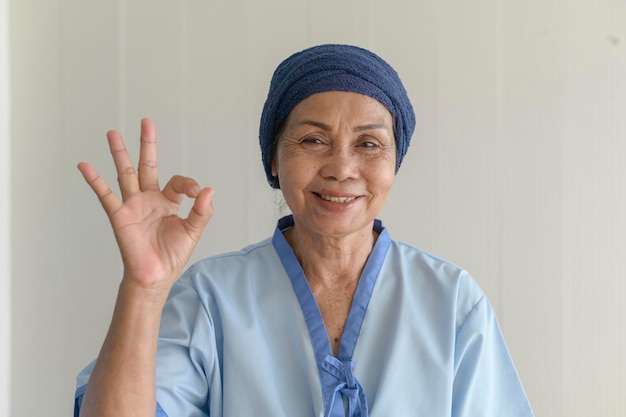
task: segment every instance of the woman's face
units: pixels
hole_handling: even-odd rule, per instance
[[[383,208],[395,178],[396,150],[392,115],[380,102],[367,96],[349,92],[325,92],[313,95],[299,103],[288,116],[277,143],[277,147],[272,163],[272,174],[277,175],[285,199],[293,214],[296,227],[304,227],[310,233],[333,237],[342,237],[357,233],[371,233],[373,221]]]

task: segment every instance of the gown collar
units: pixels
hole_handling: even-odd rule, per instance
[[[291,247],[282,233],[294,225],[293,216],[289,215],[279,219],[272,241],[273,245],[279,256],[285,270],[291,281],[293,288],[302,310],[314,350],[322,387],[326,417],[344,416],[343,401],[334,401],[342,397],[346,398],[350,417],[368,417],[367,403],[363,389],[352,372],[359,367],[352,360],[358,338],[375,284],[391,242],[390,235],[380,220],[375,220],[373,228],[379,235],[366,263],[356,289],[341,339],[338,356],[334,357],[321,314],[305,275]]]

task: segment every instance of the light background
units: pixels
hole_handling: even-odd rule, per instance
[[[417,131],[382,218],[395,238],[424,248],[469,269],[494,304],[516,366],[538,417],[624,416],[626,412],[625,284],[620,266],[626,252],[626,48],[626,3],[622,0],[437,0],[332,0],[219,0],[145,1],[0,0],[0,17],[8,16],[8,42],[0,36],[0,99],[11,104],[10,130],[4,107],[0,122],[1,180],[10,185],[10,198],[0,187],[1,253],[3,263],[0,278],[2,297],[0,328],[0,365],[10,361],[11,373],[2,368],[0,400],[12,417],[71,415],[75,374],[97,354],[108,324],[122,268],[106,217],[74,166],[81,160],[91,161],[112,184],[115,177],[104,134],[110,128],[122,130],[136,156],[139,119],[149,115],[158,126],[162,180],[180,172],[215,188],[216,214],[195,254],[194,259],[240,247],[269,236],[280,213],[280,197],[265,184],[257,142],[258,120],[273,68],[287,55],[316,43],[356,43],[380,54],[399,71],[417,112]],[[10,223],[10,242],[3,229]]]
[[[9,230],[10,214],[9,210],[10,204],[9,180],[10,170],[9,125],[9,109],[8,20],[8,9],[6,0],[0,0],[0,416],[9,416],[10,350],[10,315],[11,309],[10,298],[10,235]]]

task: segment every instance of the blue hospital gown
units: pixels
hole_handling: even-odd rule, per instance
[[[379,220],[374,223],[379,236],[358,284],[340,344],[339,354],[334,358],[320,312],[303,272],[282,232],[293,225],[292,216],[280,220],[273,237],[239,251],[208,258],[191,266],[174,285],[164,308],[158,345],[157,372],[157,416],[179,416],[366,417],[413,416],[436,417],[531,417],[532,411],[509,354],[492,308],[483,292],[466,271],[414,247],[393,240]],[[93,363],[78,374],[75,415],[78,411]]]

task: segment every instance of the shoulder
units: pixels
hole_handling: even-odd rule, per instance
[[[454,263],[415,246],[403,242],[392,240],[384,266],[385,271],[396,271],[393,275],[402,281],[404,288],[411,292],[414,297],[427,300],[436,300],[440,303],[444,303],[455,312],[457,330],[478,303],[485,298],[484,292],[468,271]]]
[[[258,301],[257,296],[261,288],[276,288],[282,291],[288,281],[281,272],[280,260],[269,239],[267,239],[237,251],[229,252],[205,258],[191,265],[174,284],[170,291],[164,311],[162,322],[167,321],[166,317],[171,316],[173,325],[181,321],[197,323],[197,319],[213,321],[222,316],[221,312],[226,310],[243,311],[242,306],[253,306]],[[180,317],[185,316],[185,320]]]
[[[279,257],[272,243],[271,238],[269,238],[236,251],[228,252],[205,258],[194,263],[181,275],[174,285],[170,293],[170,298],[185,296],[186,293],[190,300],[194,298],[201,300],[205,303],[215,297],[240,298],[253,293],[261,286],[269,286],[274,285],[284,280],[284,271]]]
[[[444,269],[447,273],[451,273],[453,274],[463,272],[462,268],[452,262],[423,249],[401,241],[391,240],[390,253],[401,258],[404,262],[421,263],[435,269]]]
[[[418,277],[422,279],[433,280],[449,285],[458,286],[466,285],[475,290],[480,290],[467,270],[450,261],[422,249],[400,241],[392,240],[389,249],[386,262],[400,268],[411,276]]]
[[[187,282],[199,276],[240,276],[242,271],[259,268],[265,265],[273,265],[278,259],[276,252],[269,238],[257,243],[249,245],[239,250],[224,253],[204,258],[192,264],[184,273],[180,278],[179,281]]]

